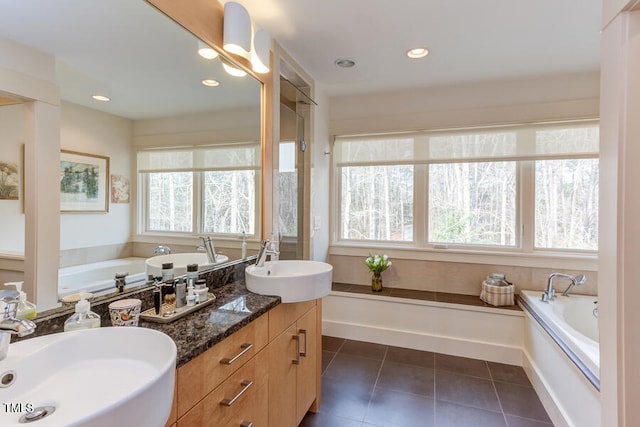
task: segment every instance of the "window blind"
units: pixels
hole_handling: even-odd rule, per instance
[[[351,136],[339,136],[335,138],[334,153],[337,166],[437,163],[532,160],[578,158],[597,158],[599,149],[599,128],[597,120],[576,122],[533,125],[511,126],[443,131],[428,131],[397,134],[386,134]]]
[[[259,143],[245,143],[241,144],[225,144],[206,146],[145,149],[137,152],[137,167],[139,173],[162,172],[214,171],[219,170],[260,169],[261,159]]]

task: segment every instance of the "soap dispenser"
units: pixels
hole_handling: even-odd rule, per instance
[[[10,282],[5,284],[5,286],[14,286],[19,293],[19,304],[18,302],[16,317],[20,320],[30,320],[35,318],[37,313],[36,310],[36,305],[26,300],[26,293],[22,290],[23,282]]]
[[[84,292],[80,292],[80,300],[76,305],[75,310],[75,314],[65,321],[64,327],[64,331],[70,331],[84,329],[97,328],[101,326],[101,320],[99,315],[90,310],[90,302],[86,300]]]

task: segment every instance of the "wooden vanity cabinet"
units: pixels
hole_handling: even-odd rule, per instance
[[[184,365],[177,370],[174,406],[166,426],[175,427],[198,427],[202,426],[229,427],[261,426],[282,427],[297,426],[308,410],[317,410],[320,398],[321,348],[319,341],[321,334],[321,300],[300,303],[279,305]]]
[[[269,426],[285,427],[297,426],[309,409],[316,410],[319,403],[320,365],[317,320],[317,312],[316,301],[293,304],[282,304],[271,311],[269,321],[270,342],[267,348],[269,356]]]

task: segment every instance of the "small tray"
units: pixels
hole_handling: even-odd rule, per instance
[[[216,298],[213,293],[208,293],[206,301],[197,304],[193,306],[184,306],[177,309],[174,304],[163,304],[160,311],[160,315],[155,313],[155,308],[152,308],[140,313],[140,318],[147,321],[159,323],[170,323],[184,316],[202,308],[207,305],[211,304]]]

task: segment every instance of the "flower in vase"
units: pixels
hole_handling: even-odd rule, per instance
[[[377,255],[370,255],[365,261],[370,271],[377,275],[378,275],[390,267],[392,263],[389,258],[386,254],[381,256],[376,254]]]

